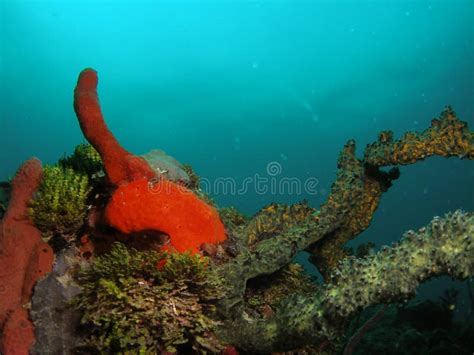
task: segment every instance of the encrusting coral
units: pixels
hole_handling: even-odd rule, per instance
[[[400,176],[398,167],[382,170],[386,166],[410,164],[434,155],[474,159],[474,135],[449,107],[422,133],[409,133],[395,141],[389,131],[382,132],[377,143],[367,146],[363,158],[357,158],[354,140],[348,141],[341,152],[337,164],[337,175],[326,202],[316,209],[304,202],[290,206],[270,203],[252,218],[247,218],[231,207],[218,211],[200,196],[197,174],[173,162],[172,166],[183,170],[175,180],[167,179],[165,173],[123,149],[108,130],[101,114],[97,93],[97,73],[89,68],[80,74],[75,92],[74,105],[83,133],[92,146],[79,146],[71,158],[63,158],[58,167],[46,168],[42,185],[30,207],[42,212],[42,218],[35,218],[36,226],[62,234],[68,233],[55,216],[58,199],[68,198],[82,217],[89,189],[85,182],[103,168],[106,177],[95,186],[88,218],[72,218],[71,229],[85,232],[77,246],[71,245],[67,251],[73,268],[89,264],[74,276],[83,290],[74,303],[83,314],[82,323],[87,326],[83,346],[88,351],[125,353],[168,352],[188,353],[192,351],[231,354],[256,352],[266,353],[299,349],[303,353],[334,353],[341,350],[349,323],[362,310],[373,305],[399,302],[411,298],[419,284],[433,277],[445,275],[462,280],[474,276],[474,214],[460,211],[435,218],[430,224],[416,232],[408,231],[398,244],[358,257],[350,256],[343,244],[357,236],[369,226],[382,196]],[[13,195],[0,232],[0,278],[17,301],[0,301],[1,350],[7,355],[12,354],[12,339],[22,332],[24,350],[34,341],[31,324],[24,329],[19,326],[29,315],[21,306],[28,302],[33,284],[51,267],[52,252],[28,219],[27,206],[41,180],[41,165],[33,159],[20,169],[13,183]],[[323,275],[324,283],[319,285],[305,275],[301,268],[291,263],[300,251],[310,251],[312,261]],[[75,181],[74,197],[56,196],[58,182],[48,181],[49,172],[65,184]],[[48,313],[35,312],[35,326],[48,327]],[[42,329],[41,349],[46,349],[55,333]],[[91,241],[104,241],[101,248],[90,248],[87,253],[79,252]],[[43,304],[49,292],[42,287],[37,304]],[[57,348],[71,343],[71,340],[56,343]],[[7,269],[11,265],[20,265],[18,271]],[[50,278],[50,282],[61,282],[59,278]]]

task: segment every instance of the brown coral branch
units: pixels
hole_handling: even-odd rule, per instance
[[[226,314],[239,313],[247,280],[262,274],[271,274],[290,262],[298,252],[304,250],[325,236],[331,235],[343,227],[344,221],[348,219],[355,204],[363,192],[363,185],[360,177],[363,173],[363,168],[355,157],[355,143],[351,140],[344,148],[340,155],[338,162],[339,170],[327,202],[317,211],[308,208],[296,213],[290,213],[289,208],[278,205],[273,205],[272,209],[282,212],[269,214],[274,217],[273,222],[279,227],[271,229],[272,237],[265,239],[246,249],[219,270],[225,277],[228,283],[229,290],[228,297],[222,301],[221,308]],[[246,232],[251,234],[251,239],[259,240],[264,232],[269,230],[268,225],[257,219],[262,215],[258,213],[256,217],[250,224]],[[296,219],[296,223],[290,223],[287,219],[291,216]],[[347,188],[347,181],[354,182],[351,189]],[[265,209],[261,212],[265,214]]]
[[[448,106],[441,114],[439,119],[432,119],[430,127],[421,133],[407,132],[401,139],[394,141],[392,132],[388,131],[380,133],[378,142],[368,145],[365,151],[364,161],[373,166],[407,165],[434,155],[449,157],[455,156],[461,158],[474,159],[474,133],[469,130],[467,123],[459,120],[452,108]]]
[[[399,244],[382,250],[374,255],[359,259],[348,258],[334,271],[332,279],[315,296],[292,295],[283,303],[271,319],[250,319],[242,313],[227,321],[220,332],[220,336],[230,343],[244,350],[262,353],[291,350],[307,345],[322,343],[327,340],[334,341],[340,337],[348,321],[364,308],[377,304],[398,302],[412,297],[420,283],[441,275],[447,275],[460,280],[474,276],[474,214],[458,211],[440,218],[436,216],[430,224],[416,232],[408,230]]]
[[[398,168],[393,168],[388,172],[380,171],[379,167],[394,165],[403,165],[412,164],[433,155],[474,159],[474,134],[469,129],[466,123],[458,119],[451,108],[447,107],[441,114],[439,119],[432,120],[431,127],[420,133],[407,132],[401,140],[393,141],[392,133],[387,131],[380,133],[378,142],[367,146],[363,160],[354,159],[354,163],[351,168],[360,172],[356,175],[343,177],[346,190],[360,189],[357,200],[353,200],[351,209],[342,222],[342,226],[333,233],[323,238],[317,243],[311,246],[311,260],[326,278],[332,268],[336,266],[338,262],[347,256],[343,248],[344,244],[364,231],[370,224],[383,194],[399,176]]]
[[[272,205],[259,212],[245,230],[243,238],[250,246],[220,270],[229,281],[229,297],[222,302],[224,312],[228,314],[233,307],[238,306],[233,312],[239,313],[247,280],[259,275],[273,273],[288,263],[300,251],[306,249],[312,253],[312,260],[326,279],[330,272],[346,255],[343,248],[344,244],[364,231],[370,224],[383,194],[399,176],[399,171],[395,168],[385,173],[376,166],[367,162],[375,162],[366,154],[368,161],[358,159],[355,155],[355,142],[350,140],[339,155],[336,181],[332,185],[331,192],[326,202],[316,211],[308,207],[297,209],[298,213],[292,212],[288,206]],[[440,129],[426,131],[419,136],[429,136],[435,143],[430,144],[428,138],[424,139],[424,147],[458,147],[454,156],[465,156],[470,158],[473,145],[472,134],[465,123],[456,118],[453,111],[448,108],[441,116],[440,123],[434,125]],[[435,154],[442,153],[442,148],[434,149]],[[419,157],[423,159],[418,151],[412,151]],[[463,149],[462,155],[458,149]]]

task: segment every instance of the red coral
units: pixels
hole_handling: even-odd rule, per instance
[[[105,222],[123,233],[132,233],[150,230],[163,232],[169,235],[172,248],[179,252],[187,250],[197,252],[202,243],[217,243],[226,239],[225,230],[216,210],[201,200],[189,190],[177,184],[167,180],[162,180],[151,186],[149,181],[156,176],[144,159],[135,156],[123,149],[107,128],[102,115],[96,90],[98,81],[96,72],[92,69],[85,69],[79,76],[74,97],[74,105],[83,133],[88,140],[97,150],[102,157],[109,182],[118,187],[105,210]]]
[[[41,163],[36,159],[30,159],[19,169],[12,183],[12,193],[8,209],[3,219],[0,223],[0,352],[6,355],[11,354],[27,354],[29,348],[34,341],[33,326],[23,305],[29,302],[32,294],[33,287],[38,280],[47,273],[51,271],[53,259],[53,252],[49,245],[42,241],[40,233],[33,225],[28,217],[28,204],[39,184],[42,177]]]
[[[99,153],[103,161],[106,174],[108,179],[111,184],[116,185],[133,180],[141,178],[152,178],[155,174],[144,159],[131,154],[120,145],[107,127],[103,118],[96,89],[98,82],[97,74],[95,70],[89,68],[84,70],[80,73],[74,93],[74,108],[84,135]]]

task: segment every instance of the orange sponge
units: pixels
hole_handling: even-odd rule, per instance
[[[225,229],[216,210],[200,199],[187,188],[167,180],[161,180],[155,183],[145,179],[141,179],[119,186],[112,196],[105,210],[106,223],[124,233],[132,233],[149,230],[158,230],[170,236],[170,242],[172,249],[178,252],[190,251],[194,253],[199,251],[200,245],[204,243],[217,243],[226,240]]]

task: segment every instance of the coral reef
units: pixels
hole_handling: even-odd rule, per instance
[[[49,272],[53,261],[53,253],[50,247],[42,241],[40,233],[32,224],[28,217],[28,203],[40,183],[42,175],[41,163],[36,159],[30,159],[20,167],[12,182],[12,190],[7,212],[0,223],[0,344],[0,352],[7,354],[26,354],[29,348],[34,341],[33,327],[29,318],[28,313],[24,306],[29,302],[35,282]]]
[[[76,234],[65,250],[59,250],[54,271],[38,283],[33,296],[31,316],[37,329],[37,343],[31,352],[73,352],[80,341],[84,352],[144,353],[189,352],[232,354],[287,352],[332,354],[342,351],[350,334],[348,330],[363,310],[377,305],[403,302],[412,298],[419,283],[444,274],[460,280],[474,276],[474,213],[459,211],[435,218],[426,227],[405,233],[400,242],[375,253],[371,243],[353,253],[344,244],[363,232],[370,224],[383,194],[401,175],[396,165],[412,164],[432,155],[474,159],[474,135],[449,107],[422,133],[409,133],[395,141],[389,131],[380,133],[378,142],[368,145],[362,158],[357,158],[355,141],[348,141],[341,152],[337,164],[337,175],[326,202],[316,209],[303,202],[293,205],[270,204],[249,219],[233,208],[216,209],[199,187],[199,178],[192,170],[158,150],[144,157],[134,156],[121,147],[107,128],[101,113],[97,93],[97,73],[89,68],[80,74],[74,96],[74,106],[84,135],[92,145],[79,145],[71,157],[61,159],[58,167],[46,168],[43,181],[35,199],[30,202],[41,180],[41,165],[35,159],[24,164],[13,181],[12,197],[0,229],[0,291],[9,296],[0,298],[0,347],[6,355],[16,353],[12,344],[21,338],[21,353],[26,353],[34,338],[28,310],[33,284],[50,269],[53,255],[50,247],[41,241],[40,233],[28,219],[28,204],[37,227],[62,235]],[[294,257],[301,251],[310,252],[310,259],[321,272],[324,283],[317,283],[306,275],[300,266],[293,264]],[[354,334],[345,347],[348,352],[366,347],[363,337],[373,323],[384,318],[381,312]],[[94,187],[87,219],[83,214],[89,187],[85,182],[99,175],[102,167],[106,176]],[[450,309],[456,294],[447,292],[443,307]],[[69,210],[75,211],[72,223],[62,223]],[[67,303],[75,294],[74,309],[67,308]],[[407,339],[420,339],[409,332]]]
[[[88,177],[77,173],[70,168],[64,168],[57,166],[45,166],[43,173],[43,178],[34,199],[30,203],[30,216],[36,226],[40,229],[44,236],[48,239],[55,234],[60,234],[63,236],[75,234],[79,228],[83,225],[87,210],[87,202],[88,196],[91,190]]]
[[[464,279],[474,274],[474,214],[458,211],[443,218],[435,218],[427,227],[421,228],[418,232],[408,231],[400,244],[383,250],[374,255],[359,259],[346,259],[338,269],[333,270],[331,282],[324,285],[320,290],[310,297],[296,294],[288,297],[275,315],[267,320],[234,318],[222,328],[221,337],[232,344],[239,344],[239,348],[249,351],[270,352],[275,349],[289,350],[308,344],[318,344],[325,340],[338,341],[349,319],[362,310],[372,305],[397,302],[407,299],[412,296],[419,283],[438,275],[449,275],[454,278]]]
[[[394,141],[392,132],[386,131],[380,133],[378,142],[368,145],[365,150],[364,159],[356,159],[352,151],[355,147],[355,142],[349,141],[343,153],[346,157],[341,156],[339,166],[338,178],[333,187],[333,192],[341,184],[342,191],[350,191],[353,196],[357,196],[350,209],[345,211],[344,227],[339,228],[331,235],[321,240],[311,247],[312,260],[324,276],[341,260],[347,255],[342,246],[349,240],[354,238],[368,227],[382,195],[391,185],[393,181],[399,178],[399,172],[397,168],[393,168],[388,172],[380,171],[380,167],[411,164],[433,155],[474,159],[474,135],[468,128],[466,123],[459,120],[451,108],[447,107],[442,113],[439,119],[432,119],[431,127],[420,133],[410,132],[406,134],[400,140]],[[331,199],[339,194],[332,194],[327,202],[331,204]]]

